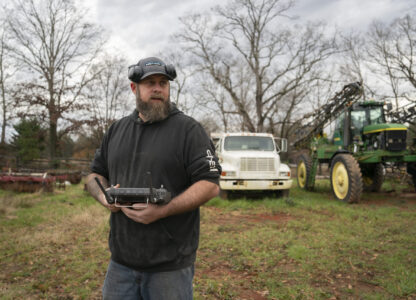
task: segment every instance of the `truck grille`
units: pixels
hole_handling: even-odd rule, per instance
[[[241,163],[240,165],[241,171],[275,171],[274,159],[272,158],[241,158]]]
[[[386,134],[386,150],[391,151],[402,151],[406,149],[406,130],[397,130],[393,131],[387,131]]]

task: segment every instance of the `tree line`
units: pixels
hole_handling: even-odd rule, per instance
[[[389,23],[374,20],[369,27],[355,32],[347,32],[329,26],[323,22],[302,22],[291,16],[296,2],[288,0],[230,0],[223,5],[215,7],[210,11],[184,15],[180,18],[181,26],[173,37],[178,50],[167,50],[157,54],[177,67],[178,77],[172,84],[171,98],[182,110],[198,119],[208,131],[233,131],[270,132],[282,137],[290,138],[302,122],[305,114],[323,105],[345,83],[360,81],[365,88],[364,97],[392,101],[396,109],[409,103],[416,103],[416,78],[415,71],[416,23],[415,14],[411,11]],[[73,0],[12,0],[2,11],[0,39],[1,145],[12,143],[19,150],[25,143],[40,147],[35,156],[46,155],[52,159],[63,154],[71,143],[82,144],[91,150],[98,146],[103,134],[110,124],[133,109],[135,100],[130,95],[126,73],[129,64],[122,55],[116,56],[109,53],[105,41],[107,33],[96,24],[89,22],[86,11],[75,6]],[[39,136],[39,142],[33,144],[22,141],[26,127],[37,130],[28,136]],[[15,125],[14,137],[7,142],[7,131]]]

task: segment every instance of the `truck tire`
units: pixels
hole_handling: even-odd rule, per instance
[[[411,162],[413,163],[407,163],[407,173],[411,176],[413,184],[416,193],[416,162]]]
[[[383,184],[384,180],[384,168],[383,164],[379,163],[375,164],[366,164],[361,167],[362,173],[363,187],[365,191],[372,192],[380,192],[382,184]]]
[[[275,192],[275,196],[278,198],[288,198],[290,193],[290,189],[286,189],[282,190],[279,190]]]
[[[219,196],[220,198],[225,200],[228,199],[228,192],[229,191],[225,190],[220,189],[219,194]]]
[[[348,154],[338,154],[332,159],[330,173],[330,178],[331,186],[334,196],[339,200],[349,203],[358,203],[361,197],[363,186],[361,171],[359,165],[352,155]]]
[[[299,187],[303,189],[309,190],[313,190],[314,186],[309,183],[308,182],[308,177],[310,176],[312,169],[312,162],[310,156],[306,154],[301,154],[298,160],[297,167],[297,182]]]
[[[284,189],[286,190],[282,190],[282,197],[285,198],[289,197],[290,191],[289,189]]]

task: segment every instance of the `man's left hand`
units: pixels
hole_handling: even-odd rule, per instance
[[[145,224],[149,224],[161,218],[165,217],[164,212],[163,205],[148,204],[148,206],[143,208],[142,204],[134,204],[132,208],[123,207],[121,208],[124,214],[131,219],[136,222],[142,223]]]

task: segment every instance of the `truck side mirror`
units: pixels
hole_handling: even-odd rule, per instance
[[[387,103],[387,108],[386,109],[387,111],[391,111],[392,109],[393,108],[391,103]]]
[[[288,145],[287,140],[288,139],[282,138],[274,138],[274,139],[276,146],[277,149],[276,149],[278,153],[283,152],[287,152]]]
[[[281,140],[281,151],[283,152],[287,152],[288,146],[287,139],[283,138]]]

